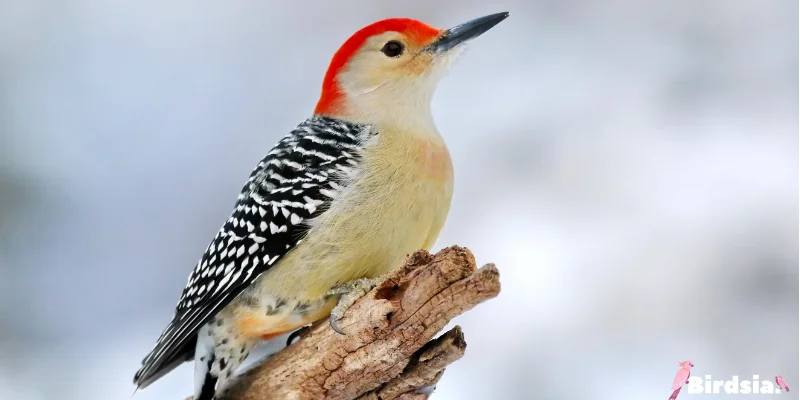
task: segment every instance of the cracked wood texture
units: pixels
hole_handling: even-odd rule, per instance
[[[228,389],[218,395],[221,400],[427,400],[448,364],[460,359],[466,347],[462,330],[457,326],[436,339],[432,338],[454,318],[486,300],[497,296],[500,290],[499,273],[493,263],[476,270],[475,258],[467,248],[452,246],[432,255],[425,251],[418,251],[410,255],[402,266],[389,274],[387,278],[345,312],[339,325],[347,335],[339,335],[328,326],[327,319],[318,322],[297,342],[259,362],[256,366],[236,377]]]

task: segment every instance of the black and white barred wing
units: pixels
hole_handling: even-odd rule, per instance
[[[197,331],[212,317],[229,303],[257,277],[272,266],[294,247],[307,232],[308,228],[303,222],[324,212],[337,191],[345,182],[340,178],[343,172],[351,171],[358,166],[362,137],[365,127],[325,117],[315,117],[306,121],[279,142],[259,164],[251,174],[237,201],[235,210],[212,241],[191,274],[177,306],[175,316],[143,363],[133,381],[140,387],[145,387],[182,362],[191,358],[194,351]]]

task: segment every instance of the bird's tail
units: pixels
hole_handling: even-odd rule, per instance
[[[788,386],[785,386],[786,393],[787,392],[791,391],[790,390]]]
[[[675,390],[669,398],[668,400],[676,400],[679,393],[681,389],[680,386],[679,388]]]

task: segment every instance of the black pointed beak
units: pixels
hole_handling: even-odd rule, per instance
[[[441,36],[426,48],[435,53],[443,53],[455,47],[460,44],[465,43],[481,35],[505,19],[509,16],[509,12],[502,12],[478,18],[462,24],[458,25],[443,32]]]

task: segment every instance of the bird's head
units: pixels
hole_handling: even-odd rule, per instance
[[[395,18],[378,21],[361,29],[350,37],[334,55],[323,81],[321,96],[315,110],[315,114],[342,117],[364,122],[378,122],[390,118],[407,118],[414,115],[429,116],[431,99],[438,80],[451,62],[470,40],[482,34],[510,15],[505,12],[479,18],[446,30],[438,29],[413,19]]]
[[[679,366],[683,367],[685,369],[690,369],[695,366],[694,365],[690,360],[685,360],[687,361],[679,362]]]

